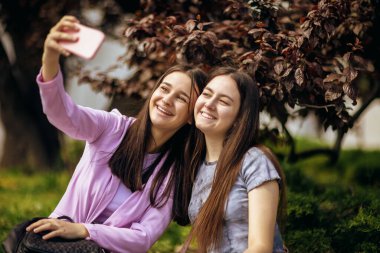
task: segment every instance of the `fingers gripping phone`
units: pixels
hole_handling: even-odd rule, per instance
[[[80,30],[72,33],[78,36],[78,40],[74,42],[60,41],[59,44],[68,51],[76,55],[85,59],[92,59],[95,55],[99,49],[104,40],[105,36],[103,32],[80,24],[75,24]]]

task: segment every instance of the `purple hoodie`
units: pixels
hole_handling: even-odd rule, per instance
[[[84,224],[90,234],[89,239],[94,241],[104,248],[114,252],[146,252],[158,239],[171,221],[171,211],[173,202],[172,195],[163,207],[155,208],[150,205],[149,194],[150,187],[155,174],[153,174],[142,191],[133,192],[110,217],[101,224],[92,224],[110,203],[114,197],[121,182],[118,177],[112,174],[108,162],[113,153],[117,148],[134,119],[122,115],[115,109],[110,112],[102,111],[76,105],[64,90],[62,73],[60,71],[53,80],[44,83],[41,72],[37,77],[44,112],[47,116],[49,121],[56,127],[72,138],[86,141],[85,149],[66,190],[61,200],[50,217],[65,215],[72,217],[75,222]],[[159,199],[167,181],[161,186],[158,198]],[[154,173],[162,166],[164,158],[158,165]]]

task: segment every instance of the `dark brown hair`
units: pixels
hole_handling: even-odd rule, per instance
[[[151,121],[149,115],[149,103],[153,93],[159,86],[165,77],[174,72],[181,72],[187,74],[191,80],[192,91],[195,90],[197,94],[203,90],[206,79],[206,74],[200,69],[184,65],[177,65],[167,70],[158,80],[150,95],[135,120],[126,133],[122,141],[110,159],[109,163],[112,173],[119,177],[124,184],[133,192],[142,190],[144,185],[149,179],[158,163],[165,158],[162,166],[153,179],[150,191],[150,199],[151,205],[158,208],[164,205],[168,199],[174,186],[174,195],[172,212],[174,220],[180,224],[184,225],[189,223],[187,212],[188,205],[191,195],[191,186],[189,180],[184,180],[188,173],[185,164],[190,162],[190,158],[188,157],[191,153],[189,149],[193,146],[190,142],[193,139],[190,137],[195,130],[194,124],[186,124],[180,129],[164,144],[160,148],[160,154],[151,165],[143,172],[144,157],[147,151],[149,141],[151,140]],[[161,198],[157,200],[157,195],[165,179],[170,172],[169,178]],[[193,92],[191,92],[190,101],[192,101]],[[189,104],[189,111],[193,107]]]
[[[196,219],[189,236],[189,240],[196,239],[199,252],[206,252],[211,247],[218,247],[221,239],[225,209],[225,203],[241,169],[243,158],[247,151],[252,147],[257,146],[272,162],[280,176],[282,181],[281,183],[279,213],[284,206],[285,200],[285,179],[284,174],[274,154],[267,148],[256,143],[258,138],[259,124],[259,94],[258,89],[252,78],[245,73],[229,67],[221,67],[216,69],[210,74],[208,82],[217,76],[225,75],[229,76],[235,81],[240,94],[241,102],[238,114],[235,123],[227,133],[224,141],[224,145],[220,155],[218,161],[210,195],[201,209]],[[204,136],[200,132],[197,133],[197,140],[194,155],[191,162],[192,178],[194,180],[198,169],[205,158],[206,149]]]

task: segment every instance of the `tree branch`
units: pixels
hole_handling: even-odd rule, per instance
[[[373,101],[373,100],[377,98],[379,94],[378,94],[380,87],[380,81],[373,78],[369,77],[369,80],[372,84],[373,90],[369,96],[367,98],[362,105],[358,110],[352,117],[350,121],[352,124],[356,121],[365,110]]]
[[[285,126],[286,125],[282,125],[287,136],[289,143],[290,147],[290,151],[288,155],[288,161],[293,164],[299,160],[309,158],[313,156],[320,155],[325,155],[329,157],[331,163],[334,164],[337,162],[341,149],[342,142],[344,137],[346,133],[341,129],[337,129],[337,135],[336,140],[332,148],[318,148],[300,152],[296,154],[295,146],[295,142],[293,138]],[[380,81],[373,78],[369,78],[370,82],[372,83],[371,87],[373,87],[371,94],[367,98],[362,105],[358,110],[352,117],[349,122],[353,125],[357,121],[360,116],[377,97],[380,90]],[[307,104],[303,106],[308,106]]]
[[[302,106],[305,107],[316,109],[327,109],[329,107],[334,107],[337,105],[333,104],[319,105],[303,104],[296,104],[298,105],[302,107]]]

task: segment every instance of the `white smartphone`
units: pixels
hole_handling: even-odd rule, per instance
[[[105,38],[104,32],[98,30],[81,24],[76,24],[79,30],[72,33],[78,36],[78,40],[74,42],[62,41],[58,42],[61,46],[71,53],[88,60],[93,58],[99,49]]]

